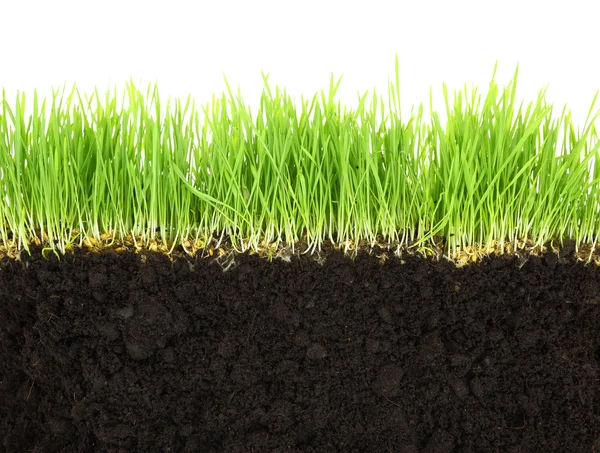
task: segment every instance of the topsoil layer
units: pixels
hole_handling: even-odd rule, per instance
[[[207,259],[168,258],[157,253],[106,253],[42,258],[39,249],[24,255],[21,262],[3,258],[0,270],[0,448],[6,452],[440,452],[600,452],[600,269],[550,254],[540,258],[488,257],[478,264],[458,268],[446,261],[435,262],[418,257],[392,258],[381,264],[376,256],[360,255],[353,260],[335,251],[322,265],[307,257],[269,261],[239,254],[227,272]]]

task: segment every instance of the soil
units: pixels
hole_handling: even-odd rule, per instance
[[[600,268],[570,260],[569,252],[538,257],[492,256],[462,268],[417,256],[391,257],[382,263],[376,255],[360,254],[353,259],[332,251],[321,264],[307,256],[269,262],[254,255],[240,254],[226,272],[213,260],[197,257],[171,259],[160,253],[76,252],[58,259],[51,253],[45,260],[35,247],[31,256],[23,252],[20,261],[4,257],[0,263],[0,449],[5,452],[459,452],[600,452]]]

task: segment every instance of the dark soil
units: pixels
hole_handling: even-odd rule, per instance
[[[360,255],[353,260],[334,251],[322,266],[309,257],[269,261],[240,254],[227,272],[209,259],[173,258],[151,252],[83,254],[43,259],[40,250],[22,254],[22,261],[2,259],[0,274],[0,450],[10,452],[433,452],[600,452],[600,269],[551,254],[524,262],[516,257],[493,257],[463,268],[414,256],[388,259],[383,265],[376,256]]]

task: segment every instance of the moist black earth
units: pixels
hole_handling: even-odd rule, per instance
[[[269,261],[255,255],[239,254],[226,273],[214,259],[166,256],[158,253],[77,252],[58,258],[34,248],[31,255],[23,253],[20,261],[2,258],[0,269],[0,448],[5,452],[479,452],[600,452],[600,269],[553,253],[524,260],[514,256],[487,257],[478,263],[459,268],[446,260],[434,261],[418,256],[391,257],[382,263],[377,255],[360,254],[354,259],[332,251],[321,264],[309,256]]]

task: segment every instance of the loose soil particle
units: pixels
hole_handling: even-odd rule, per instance
[[[208,259],[172,259],[153,252],[84,254],[81,250],[58,261],[52,253],[45,261],[35,248],[31,257],[23,253],[21,262],[4,257],[0,264],[0,448],[6,452],[282,452],[592,452],[600,450],[600,270],[553,254],[524,260],[509,256],[485,258],[479,263],[459,268],[446,261],[436,262],[419,257],[391,258],[382,263],[374,256],[360,254],[353,260],[333,251],[322,265],[307,257],[269,262],[256,256],[238,255],[227,272]]]

